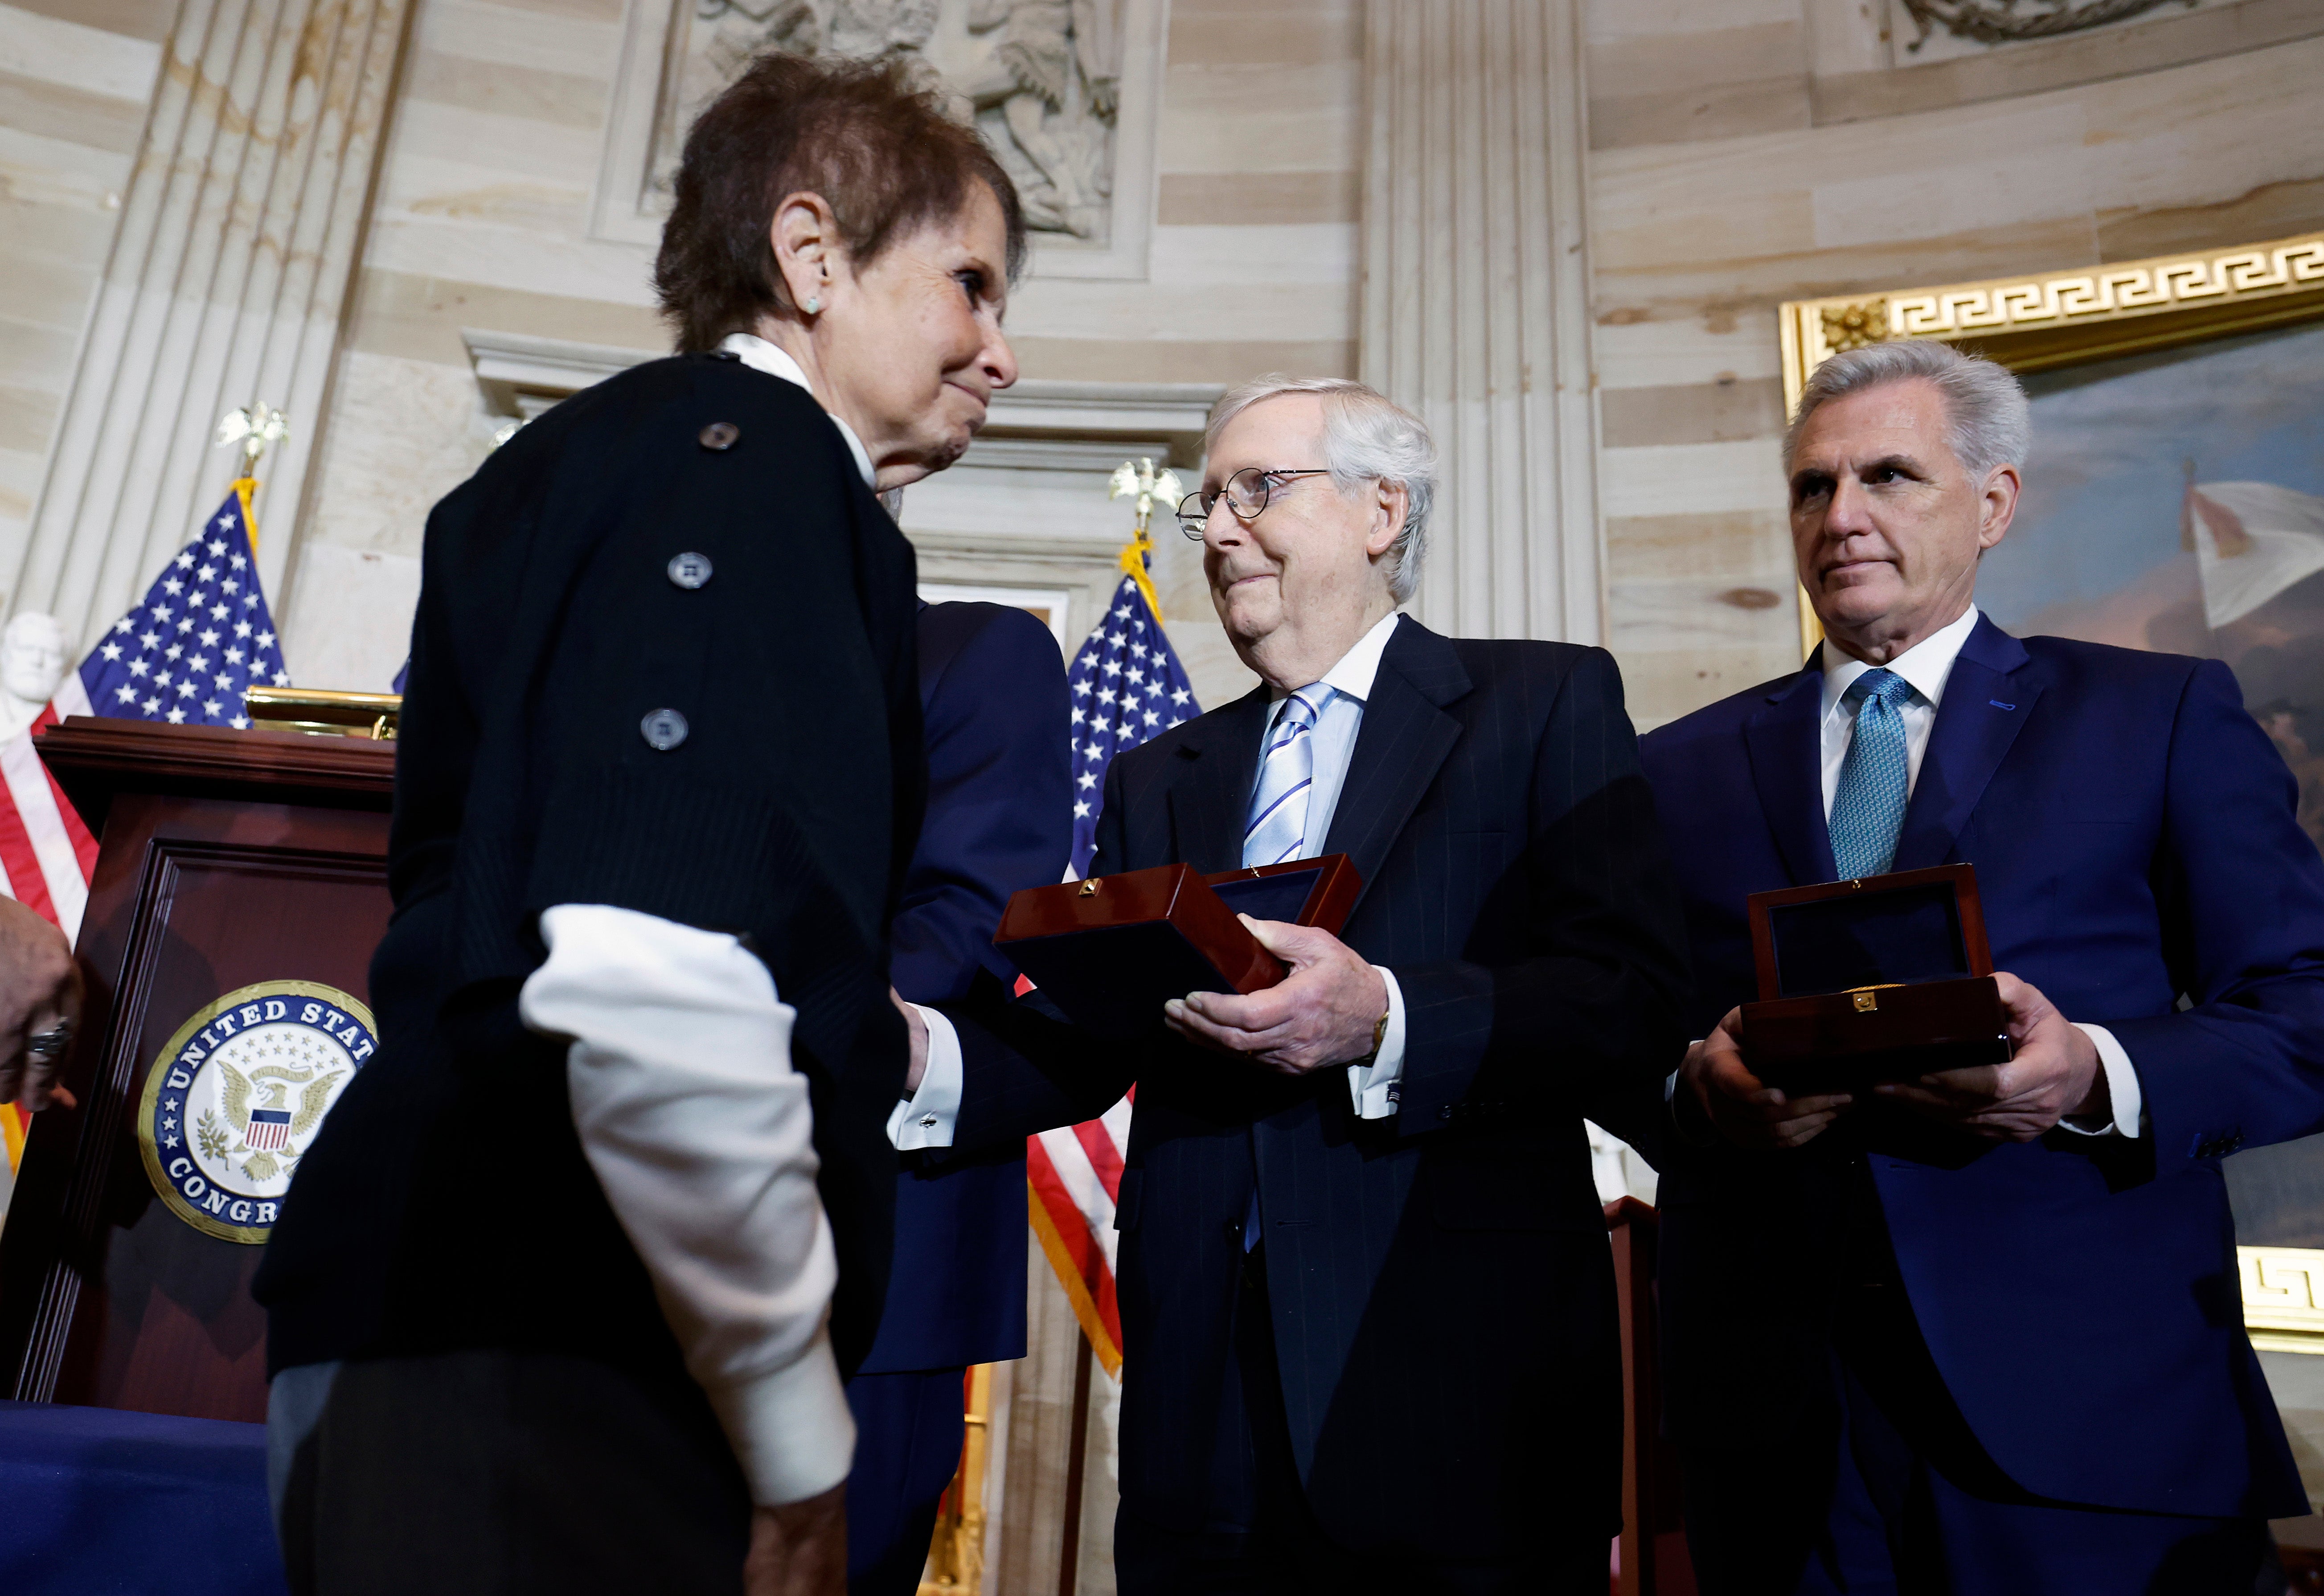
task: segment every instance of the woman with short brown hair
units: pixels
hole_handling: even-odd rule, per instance
[[[655,281],[681,349],[573,396],[521,431],[430,515],[403,713],[390,875],[397,911],[371,968],[383,1047],[343,1094],[305,1158],[254,1288],[270,1311],[272,1485],[294,1592],[837,1592],[845,1565],[840,1493],[854,1437],[840,1381],[871,1340],[888,1262],[896,1163],[886,1122],[921,1067],[887,991],[886,927],[918,826],[922,785],[911,550],[874,497],[955,461],[1017,368],[999,324],[1025,245],[1014,189],[987,151],[894,66],[761,59],[700,117],[688,138]]]

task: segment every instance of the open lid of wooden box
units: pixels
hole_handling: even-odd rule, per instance
[[[1973,865],[1959,863],[1751,894],[1748,900],[1759,1000],[1774,1000],[1990,975],[1992,966]]]

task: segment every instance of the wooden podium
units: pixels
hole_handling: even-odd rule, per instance
[[[0,1245],[0,1396],[237,1421],[265,1417],[264,1317],[248,1292],[263,1248],[204,1232],[161,1199],[141,1149],[137,1123],[149,1069],[189,1021],[226,994],[259,983],[316,983],[367,1003],[367,964],[390,917],[386,860],[394,761],[393,743],[76,717],[39,735],[37,749],[101,845],[77,952],[89,991],[81,1038],[65,1078],[78,1104],[35,1115]]]

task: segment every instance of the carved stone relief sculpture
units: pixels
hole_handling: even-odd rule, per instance
[[[1893,0],[1901,14],[1895,35],[1900,45],[1898,65],[1972,52],[1984,48],[2049,40],[2140,19],[2152,13],[2180,14],[2219,0]]]
[[[945,95],[957,116],[976,125],[1017,184],[1037,241],[1069,246],[1041,251],[1043,270],[1070,275],[1140,275],[1151,187],[1152,115],[1158,91],[1161,0],[635,0],[617,106],[597,203],[597,235],[645,240],[666,210],[686,129],[703,106],[736,78],[752,57],[770,49],[858,60],[899,59]],[[647,73],[651,72],[650,112],[644,113]],[[612,194],[623,198],[617,212],[604,203]]]
[[[1103,242],[1110,220],[1113,133],[1120,103],[1120,0],[696,0],[682,49],[674,52],[678,92],[665,96],[665,123],[658,131],[650,181],[658,195],[667,195],[685,128],[705,103],[735,78],[753,56],[768,49],[861,60],[899,57],[948,94],[963,120],[974,120],[1019,186],[1031,228]]]

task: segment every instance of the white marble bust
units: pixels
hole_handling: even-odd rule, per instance
[[[30,725],[53,697],[69,664],[70,646],[61,624],[54,615],[26,612],[14,617],[0,633],[0,743],[14,737]]]

